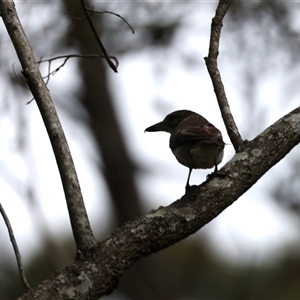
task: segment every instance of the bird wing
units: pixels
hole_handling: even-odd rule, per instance
[[[204,126],[195,126],[187,128],[178,128],[172,135],[170,141],[170,146],[174,148],[175,148],[180,145],[198,142],[204,142],[208,144],[217,143],[218,143],[222,140],[222,136],[220,131],[215,127],[211,124],[209,123]]]

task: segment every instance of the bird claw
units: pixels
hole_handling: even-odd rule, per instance
[[[231,179],[231,177],[228,173],[224,173],[214,172],[212,173],[207,175],[206,178],[208,180],[209,180],[215,177],[223,178],[223,179],[227,177],[230,179]]]

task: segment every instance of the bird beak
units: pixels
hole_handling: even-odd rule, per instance
[[[145,129],[145,132],[152,132],[163,131],[168,132],[170,131],[169,126],[167,126],[163,121],[161,122],[160,122],[149,127]]]

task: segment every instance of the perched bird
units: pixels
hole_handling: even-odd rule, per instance
[[[216,174],[218,170],[217,166],[222,160],[224,152],[223,152],[225,144],[222,138],[221,132],[213,125],[200,115],[194,112],[187,110],[178,110],[167,115],[164,120],[145,129],[146,132],[164,131],[171,134],[170,139],[169,146],[179,163],[189,168],[189,172],[186,186],[186,190],[188,187],[192,169],[207,169],[215,167],[213,174]]]

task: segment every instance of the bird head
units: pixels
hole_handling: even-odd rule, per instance
[[[167,132],[172,133],[175,128],[182,122],[191,118],[194,116],[198,116],[198,114],[188,110],[178,110],[167,115],[164,119],[164,120],[145,129],[146,132],[150,132],[163,131]]]

